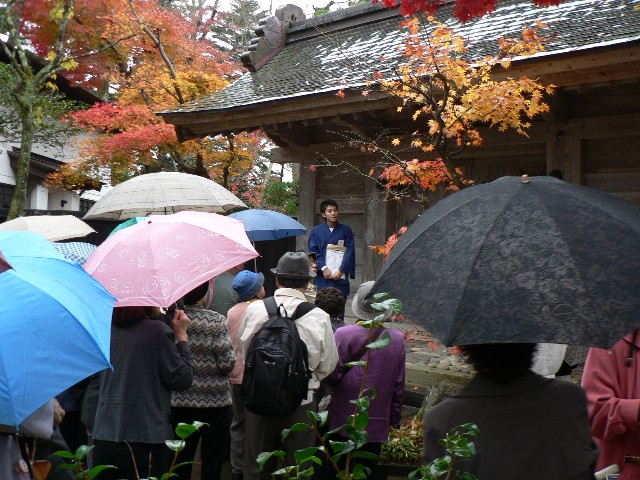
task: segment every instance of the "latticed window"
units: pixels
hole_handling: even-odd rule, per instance
[[[95,201],[89,200],[85,200],[81,199],[80,202],[80,212],[87,212],[95,203]]]
[[[15,189],[14,185],[0,184],[0,208],[10,208],[11,202]]]

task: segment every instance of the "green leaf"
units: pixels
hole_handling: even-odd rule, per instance
[[[92,480],[98,476],[103,470],[110,469],[117,469],[118,468],[112,465],[98,465],[86,472],[86,475],[88,480]]]
[[[401,311],[403,306],[401,301],[396,298],[390,298],[379,302],[371,304],[371,308],[375,309],[375,310],[384,312],[388,310],[392,310],[395,314],[399,314]]]
[[[381,292],[373,295],[374,300],[376,300],[376,302],[381,302],[388,298],[389,298],[389,294],[385,292]]]
[[[165,445],[170,449],[175,452],[179,452],[183,450],[186,446],[186,442],[183,440],[165,440]]]
[[[281,438],[283,442],[289,434],[289,433],[303,431],[312,428],[309,424],[305,423],[297,423],[293,425],[288,429],[283,429],[281,433]]]
[[[210,426],[210,424],[208,423],[198,421],[194,421],[193,423],[192,421],[192,426],[193,426],[199,430],[200,429],[204,426]]]
[[[351,453],[351,458],[360,458],[373,460],[378,458],[378,455],[377,455],[373,453],[362,450],[357,450]]]
[[[363,412],[358,413],[355,420],[355,428],[359,430],[365,430],[369,423],[369,416],[367,411],[363,411]]]
[[[309,468],[300,472],[299,471],[298,477],[312,477],[314,473],[314,468],[313,466]]]
[[[359,361],[354,361],[346,363],[345,366],[348,367],[360,366],[364,366],[368,363],[364,360],[357,360]]]
[[[315,447],[309,447],[305,449],[295,451],[294,457],[297,464],[300,465],[305,462],[309,461],[313,461],[313,457],[314,458],[319,461],[316,456],[315,456],[319,448],[314,446]]]
[[[56,456],[67,459],[71,459],[71,460],[75,459],[75,457],[71,452],[63,450],[59,451],[58,451],[51,454],[51,456]]]
[[[356,448],[360,448],[365,444],[367,443],[368,437],[368,433],[365,431],[356,431],[352,437],[351,435],[351,438],[355,443]]]
[[[272,457],[279,458],[283,458],[286,456],[286,452],[279,450],[269,452],[264,452],[260,453],[256,459],[260,469],[263,469],[266,462]]]
[[[366,479],[371,470],[369,468],[365,467],[361,464],[358,463],[353,466],[352,474],[352,478],[355,479]]]
[[[184,440],[193,434],[198,431],[199,428],[200,427],[192,424],[180,423],[175,427],[175,432],[178,437]],[[197,422],[201,425],[207,425],[201,422]]]
[[[361,411],[366,410],[369,408],[370,402],[371,399],[367,396],[363,396],[355,400],[351,400],[350,402],[355,404]]]
[[[194,465],[199,463],[200,462],[192,461],[185,461],[187,462],[182,462],[178,464],[176,464],[173,468],[174,471],[182,467],[189,465]]]
[[[309,418],[316,421],[320,427],[324,426],[326,423],[328,419],[328,411],[319,412],[309,411],[308,410],[307,414]]]
[[[372,329],[378,326],[378,323],[373,321],[374,320],[362,320],[357,323],[361,326],[361,327],[369,329]]]
[[[95,446],[93,445],[80,445],[77,449],[75,454],[78,459],[82,460],[86,459],[87,455],[93,450]]]
[[[350,452],[354,450],[355,446],[354,442],[350,440],[344,442],[338,441],[331,441],[330,439],[329,444],[332,450],[336,454],[342,454]]]
[[[385,348],[389,345],[391,338],[390,334],[389,333],[385,331],[377,340],[373,342],[366,345],[367,348],[373,350],[379,350]]]

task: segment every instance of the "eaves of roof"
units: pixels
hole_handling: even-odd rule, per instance
[[[287,31],[287,45],[258,71],[245,74],[226,88],[177,107],[157,113],[176,126],[197,114],[214,114],[268,106],[310,97],[334,95],[340,88],[362,86],[376,70],[389,77],[402,60],[402,53],[406,32],[398,26],[402,20],[397,9],[390,11],[376,5],[365,5],[294,23]],[[531,0],[501,0],[496,12],[475,21],[461,24],[451,18],[450,12],[442,9],[439,20],[451,26],[468,41],[469,51],[474,59],[495,53],[500,37],[518,37],[523,30],[539,21],[547,24],[550,38],[544,51],[524,61],[533,62],[640,42],[640,12],[634,10],[634,6],[640,5],[640,0],[566,0],[557,7],[544,8],[532,6]]]

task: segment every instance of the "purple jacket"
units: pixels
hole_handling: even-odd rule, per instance
[[[401,419],[401,413],[405,384],[405,345],[403,335],[399,330],[385,328],[381,336],[386,332],[391,336],[391,340],[386,348],[379,350],[371,350],[365,388],[376,388],[377,395],[372,401],[368,410],[369,415],[368,438],[369,442],[387,442],[390,426],[397,426]],[[347,422],[347,417],[353,414],[355,407],[350,401],[357,398],[360,389],[364,366],[345,367],[345,363],[358,360],[351,358],[368,342],[370,330],[355,324],[336,329],[335,336],[339,359],[334,372],[328,376],[325,382],[334,388],[329,408],[328,429],[334,429]],[[366,359],[366,352],[362,358]]]

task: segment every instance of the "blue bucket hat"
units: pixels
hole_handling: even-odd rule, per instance
[[[254,297],[261,289],[264,283],[264,275],[261,273],[257,273],[247,270],[242,270],[233,278],[232,287],[239,296],[240,303],[246,301]]]

